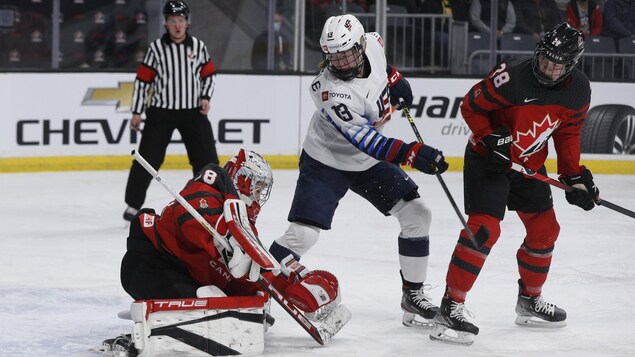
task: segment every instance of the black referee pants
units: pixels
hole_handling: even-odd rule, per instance
[[[172,110],[151,107],[146,110],[146,119],[138,151],[148,162],[154,168],[158,171],[164,161],[168,144],[175,129],[179,131],[186,149],[190,165],[195,174],[206,165],[210,163],[219,163],[212,127],[206,115],[202,115],[198,109]],[[153,178],[137,161],[133,161],[128,178],[125,194],[125,202],[131,207],[138,209],[142,207],[146,197],[146,192]]]

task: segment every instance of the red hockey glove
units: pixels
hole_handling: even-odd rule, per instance
[[[513,140],[508,128],[502,127],[497,129],[492,133],[482,138],[481,142],[489,152],[488,162],[487,162],[486,166],[489,171],[495,174],[502,174],[508,172],[511,168],[511,155],[510,151]]]
[[[396,68],[390,65],[388,65],[386,69],[388,77],[388,81],[390,94],[390,101],[391,105],[396,107],[399,103],[399,99],[402,98],[408,107],[412,105],[413,99],[412,90],[410,84]]]
[[[449,166],[444,157],[442,152],[434,148],[424,144],[416,143],[410,143],[403,164],[411,167],[428,174],[444,173]]]
[[[593,209],[599,196],[599,190],[595,185],[592,174],[585,166],[581,166],[581,173],[576,175],[568,175],[570,176],[561,175],[559,178],[560,181],[574,188],[573,191],[565,193],[565,197],[570,204],[578,206],[582,208],[586,211]]]

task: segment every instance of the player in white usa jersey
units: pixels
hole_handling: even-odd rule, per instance
[[[401,229],[398,240],[403,296],[401,304],[404,314],[403,323],[407,326],[429,326],[438,308],[431,303],[424,290],[428,261],[431,212],[417,192],[418,187],[398,165],[408,165],[428,174],[443,173],[448,166],[441,152],[429,146],[415,142],[409,143],[382,135],[382,126],[390,120],[393,107],[402,99],[409,106],[413,99],[410,85],[396,69],[386,63],[382,38],[376,33],[365,33],[362,24],[352,14],[327,18],[320,40],[325,57],[320,66],[322,70],[311,85],[310,91],[316,107],[304,144],[300,160],[300,173],[288,219],[291,223],[286,233],[272,244],[270,251],[280,261],[291,253],[297,260],[317,242],[320,230],[331,228],[332,219],[339,201],[349,189],[363,197],[386,216],[392,215],[398,219]]]

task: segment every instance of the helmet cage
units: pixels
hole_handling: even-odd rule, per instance
[[[362,70],[364,65],[364,59],[363,55],[364,51],[364,37],[361,37],[360,43],[356,43],[353,47],[343,52],[329,53],[324,54],[328,62],[327,69],[334,75],[342,80],[347,81],[356,78]]]
[[[544,35],[536,46],[533,56],[532,69],[537,80],[541,85],[548,86],[553,86],[564,81],[573,70],[578,62],[580,57],[584,50],[584,39],[581,32],[564,23]],[[559,72],[559,76],[553,75]]]
[[[229,174],[235,187],[238,192],[241,199],[250,207],[255,201],[261,208],[269,198],[273,181],[273,174],[271,168],[264,158],[258,154],[252,151],[241,149],[238,155],[229,160],[224,167]]]

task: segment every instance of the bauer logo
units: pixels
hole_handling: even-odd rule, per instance
[[[88,88],[86,93],[82,101],[81,105],[88,105],[115,106],[117,112],[130,112],[133,91],[134,89],[134,82],[119,82],[117,87],[107,88]]]
[[[322,101],[328,101],[329,96],[329,92],[327,91],[323,91],[322,94]]]

